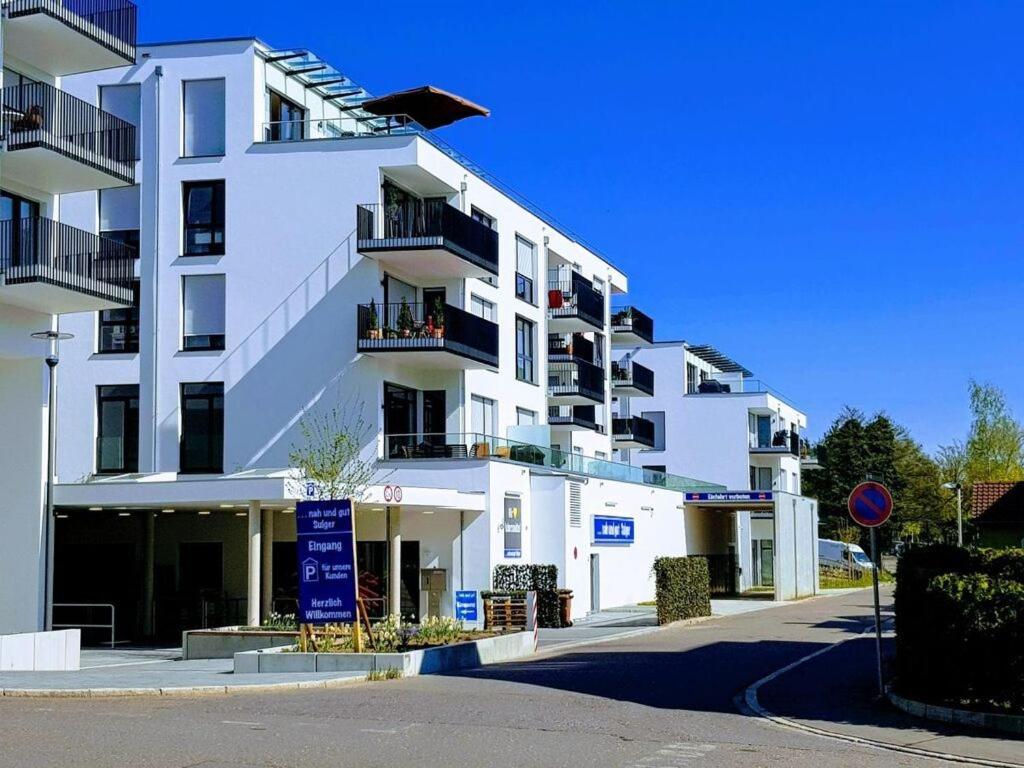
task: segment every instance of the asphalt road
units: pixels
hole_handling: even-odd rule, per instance
[[[528,662],[494,666],[460,674],[358,684],[338,689],[193,698],[79,699],[0,699],[0,766],[32,767],[39,766],[293,766],[307,768],[325,766],[598,766],[666,768],[673,766],[784,766],[788,768],[840,766],[940,766],[946,763],[862,747],[794,732],[739,713],[733,700],[748,684],[814,650],[860,631],[870,616],[869,591],[750,613],[565,652]],[[781,695],[800,696],[799,689]]]

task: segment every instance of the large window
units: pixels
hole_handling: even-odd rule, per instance
[[[221,156],[225,154],[225,79],[209,79],[188,81],[183,82],[183,138],[182,153],[184,157]]]
[[[22,265],[36,263],[37,237],[38,224],[34,219],[39,216],[39,203],[4,191],[0,191],[0,222],[12,222],[7,225],[9,234],[0,238],[0,264]]]
[[[301,106],[275,91],[268,89],[266,97],[266,108],[265,112],[266,122],[264,140],[269,141],[294,141],[304,139],[305,115],[305,109]]]
[[[140,240],[140,185],[125,187],[118,187],[101,190],[99,194],[99,233],[105,240],[127,245],[135,249],[134,255],[137,259]],[[123,253],[123,249],[116,249],[115,253]]]
[[[693,394],[698,392],[699,385],[698,370],[697,366],[688,362],[686,365],[686,394]]]
[[[223,471],[224,396],[223,383],[190,383],[181,385],[181,418],[180,473],[219,473]]]
[[[516,283],[515,287],[516,297],[532,304],[536,304],[536,290],[535,283],[537,267],[536,260],[536,245],[518,235],[516,235],[516,258]]]
[[[516,322],[516,375],[519,380],[531,383],[536,383],[535,351],[535,324],[517,315]]]
[[[492,302],[474,294],[471,294],[470,309],[470,313],[492,322],[497,322],[496,305]]]
[[[223,350],[225,342],[225,276],[221,275],[187,275],[182,278],[182,350]]]
[[[495,400],[477,395],[471,395],[471,431],[477,436],[498,436],[498,421],[497,404]]]
[[[751,490],[773,490],[773,484],[772,469],[769,467],[760,467],[750,466],[750,480]]]
[[[537,423],[537,413],[532,410],[520,407],[517,407],[516,411],[517,417],[517,426],[535,426]]]
[[[126,385],[102,386],[97,388],[97,434],[96,473],[125,473],[138,471],[138,440],[139,422],[138,407],[139,385]]]
[[[184,255],[222,255],[225,251],[225,182],[221,180],[187,182],[183,184],[183,217],[184,233],[183,237]]]
[[[651,450],[661,451],[665,450],[665,411],[643,411],[641,415],[645,419],[651,421],[654,425],[654,445]]]
[[[141,157],[139,152],[140,146],[141,132],[139,128],[141,124],[141,86],[138,82],[129,84],[103,85],[99,87],[99,107],[104,111],[118,117],[136,127],[135,135],[136,139],[135,152],[135,158]]]
[[[139,304],[140,298],[139,283],[136,279],[133,284],[133,302],[130,307],[113,309],[100,311],[98,317],[97,342],[97,353],[137,353],[139,349]]]

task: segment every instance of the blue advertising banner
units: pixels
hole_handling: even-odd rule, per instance
[[[299,569],[298,622],[311,624],[348,623],[356,621],[356,580],[352,511],[351,502],[347,500],[299,501],[296,506],[297,558]]]
[[[768,502],[773,501],[773,491],[722,491],[720,492],[685,492],[685,501],[730,502]]]
[[[456,620],[474,622],[478,620],[477,601],[477,591],[456,591],[455,596],[455,601],[454,612]]]
[[[630,544],[635,542],[635,524],[633,518],[593,515],[593,535],[592,542],[596,544]]]

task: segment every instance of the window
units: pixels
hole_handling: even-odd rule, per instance
[[[535,347],[535,324],[517,315],[516,322],[516,376],[518,380],[536,384],[534,351]]]
[[[596,459],[601,460],[607,460],[608,456],[607,457],[607,452],[601,451],[595,451],[594,455]]]
[[[98,315],[97,353],[137,353],[139,349],[139,301],[140,297],[139,280],[133,282],[133,306],[100,311]]]
[[[225,154],[225,79],[208,79],[208,80],[183,81],[183,157],[221,156]]]
[[[183,190],[184,255],[223,255],[225,251],[225,183],[222,179],[215,181],[206,181],[184,182]]]
[[[4,191],[0,191],[0,222],[12,222],[1,230],[7,230],[0,238],[0,264],[10,264],[14,266],[36,263],[39,245],[37,232],[38,224],[35,220],[39,215],[39,203]]]
[[[108,241],[129,246],[134,249],[134,257],[138,258],[138,250],[140,239],[140,187],[137,185],[128,187],[119,187],[99,190],[99,234]],[[123,253],[123,249],[114,248],[111,255]]]
[[[224,394],[223,383],[195,383],[181,385],[181,418],[180,473],[222,473],[223,457]]]
[[[474,294],[471,294],[470,309],[471,313],[486,320],[493,322],[497,322],[496,305],[492,302],[482,298]]]
[[[656,472],[664,474],[666,473],[666,465],[643,465],[643,470],[651,472]]]
[[[533,426],[537,424],[537,413],[534,411],[520,407],[517,407],[516,411],[517,417],[517,426]]]
[[[699,391],[698,367],[692,363],[686,363],[686,394],[693,394]]]
[[[275,91],[268,89],[266,97],[266,110],[265,114],[266,122],[264,137],[264,141],[293,141],[305,139],[305,111],[303,107]]]
[[[773,490],[772,469],[769,467],[758,467],[750,466],[750,476],[751,490]]]
[[[138,407],[139,385],[126,385],[104,386],[97,387],[97,430],[96,473],[125,473],[138,471],[138,442],[139,422]]]
[[[136,139],[135,152],[136,159],[140,156],[140,147],[141,133],[139,129],[141,122],[141,86],[137,83],[109,85],[99,86],[99,105],[100,109],[121,119],[136,127],[135,135]]]
[[[662,451],[665,450],[665,412],[661,411],[645,411],[641,413],[641,417],[654,423],[654,447],[648,450]]]
[[[225,275],[187,275],[182,278],[182,350],[223,350],[225,342]]]
[[[481,436],[497,436],[498,431],[497,414],[497,404],[495,400],[477,395],[471,395],[471,427],[473,434]]]
[[[517,250],[515,297],[536,305],[535,279],[536,275],[536,245],[518,235],[516,236]]]
[[[496,229],[495,223],[495,219],[489,215],[481,211],[473,205],[471,208],[471,218],[491,229]]]

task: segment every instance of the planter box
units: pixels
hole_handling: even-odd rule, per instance
[[[235,654],[240,652],[296,645],[297,631],[275,631],[245,630],[238,627],[223,627],[221,628],[184,631],[182,638],[182,656],[184,660],[199,659],[225,659],[234,658]]]
[[[72,671],[80,669],[80,628],[64,630],[0,635],[0,671]]]
[[[512,660],[530,655],[535,652],[533,632],[518,632],[509,634],[432,648],[414,650],[402,653],[284,653],[281,647],[235,653],[234,673],[342,672],[365,674],[390,669],[399,669],[404,676],[438,673]]]

